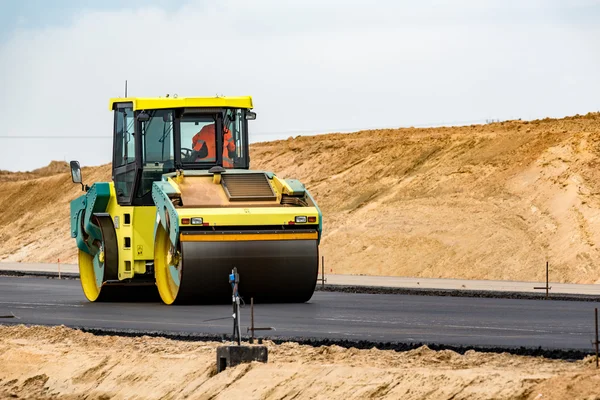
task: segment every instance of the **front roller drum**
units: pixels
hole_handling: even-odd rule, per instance
[[[318,269],[318,246],[316,240],[274,240],[181,242],[179,249],[172,249],[166,232],[160,228],[155,245],[155,269],[157,285],[163,301],[168,304],[218,304],[231,303],[232,290],[227,278],[235,266],[240,274],[239,293],[248,303],[251,297],[258,303],[276,302],[301,303],[308,301],[314,293]]]

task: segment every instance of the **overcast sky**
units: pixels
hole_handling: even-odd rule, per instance
[[[306,134],[374,128],[469,123],[493,119],[557,117],[600,110],[600,1],[568,0],[505,0],[369,1],[337,0],[169,1],[165,0],[93,1],[0,0],[0,114],[3,129],[0,133],[0,169],[25,170],[44,166],[52,160],[78,159],[84,166],[110,162],[112,124],[107,99],[123,95],[124,79],[128,79],[130,96],[160,96],[169,93],[181,96],[252,95],[258,118],[250,124],[253,142]],[[32,140],[27,136],[49,136]],[[72,136],[80,139],[50,138]]]

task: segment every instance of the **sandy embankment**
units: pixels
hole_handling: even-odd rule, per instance
[[[597,399],[600,392],[600,375],[589,358],[578,363],[499,354],[486,354],[470,351],[463,355],[448,351],[432,351],[425,347],[402,353],[390,351],[345,349],[335,346],[314,348],[291,343],[280,345],[269,344],[270,360],[268,364],[253,363],[236,367],[215,375],[215,348],[220,344],[181,342],[158,338],[99,337],[62,327],[0,327],[0,398],[69,399],[73,398],[132,399],[184,398],[197,399],[290,399],[294,398],[339,399],[390,398],[415,399],[569,399],[582,398]]]
[[[529,121],[515,121],[460,127],[390,129],[294,138],[251,145],[252,168],[277,172],[278,176],[301,179],[315,197],[324,214],[324,235],[320,250],[325,257],[328,272],[336,273],[441,278],[540,281],[545,280],[545,262],[550,261],[550,280],[554,282],[583,283],[600,283],[600,196],[600,112],[583,116]],[[0,172],[0,261],[53,262],[76,262],[76,247],[69,234],[69,201],[82,194],[80,188],[72,184],[66,163],[55,162],[49,166],[29,173]],[[86,183],[110,180],[110,165],[83,169]]]

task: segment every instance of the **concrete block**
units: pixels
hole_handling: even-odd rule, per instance
[[[266,363],[268,360],[268,351],[266,346],[248,346],[242,345],[240,346],[234,345],[228,346],[221,346],[217,348],[217,373],[221,372],[227,368],[236,366],[242,363],[248,363],[254,361]]]

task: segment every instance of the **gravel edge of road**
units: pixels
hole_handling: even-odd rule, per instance
[[[522,292],[479,290],[442,289],[422,288],[402,288],[390,287],[335,285],[329,284],[324,286],[317,284],[315,291],[328,292],[338,292],[356,294],[383,294],[406,295],[437,296],[462,297],[471,298],[494,298],[528,300],[545,300],[545,293]],[[547,300],[562,301],[573,301],[600,302],[600,295],[551,293]],[[27,271],[13,270],[0,270],[0,276],[27,277],[45,277],[49,279],[58,279],[58,272],[52,272]],[[67,279],[79,279],[79,273],[62,273],[60,278]]]
[[[406,295],[439,296],[477,298],[497,298],[508,299],[531,300],[546,300],[545,293],[519,292],[483,290],[438,289],[426,288],[397,288],[391,287],[357,286],[329,285],[323,287],[317,285],[316,291],[329,292],[337,292],[363,294],[383,294]],[[584,294],[550,293],[547,300],[562,301],[573,301],[600,302],[600,296]]]
[[[316,347],[336,345],[347,349],[354,348],[364,350],[375,348],[379,350],[387,350],[402,352],[413,350],[425,345],[433,351],[450,350],[462,355],[471,350],[484,353],[504,353],[521,356],[540,357],[551,359],[570,361],[577,361],[594,354],[592,350],[586,351],[579,349],[548,349],[540,347],[530,347],[522,346],[518,347],[498,346],[472,346],[450,345],[437,343],[417,342],[381,342],[365,340],[337,339],[328,339],[305,337],[279,337],[261,336],[260,339],[271,341],[276,344],[291,342]],[[180,341],[197,342],[216,341],[231,344],[230,335],[222,334],[211,334],[165,331],[145,331],[129,329],[97,328],[91,328],[74,325],[63,325],[69,328],[75,329],[98,336],[145,337],[157,337]],[[3,321],[0,325],[20,325],[20,323]],[[249,336],[244,336],[241,344],[248,343]],[[36,326],[32,324],[23,324],[27,326]]]

